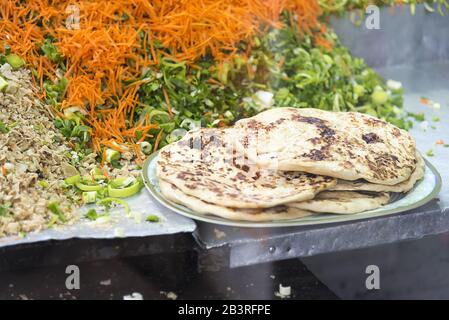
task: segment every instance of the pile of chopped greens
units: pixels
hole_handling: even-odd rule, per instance
[[[263,36],[255,39],[256,46],[247,59],[237,56],[233,62],[219,67],[226,69],[221,71],[211,58],[205,58],[193,67],[185,63],[179,63],[163,58],[157,68],[144,70],[140,79],[146,81],[139,89],[139,104],[134,115],[133,121],[139,121],[148,116],[151,122],[159,127],[151,130],[140,144],[143,154],[148,154],[166,145],[179,139],[189,130],[200,127],[230,126],[237,119],[254,115],[268,107],[310,107],[335,111],[355,111],[370,114],[386,120],[404,129],[410,128],[412,124],[402,108],[402,88],[395,86],[388,87],[385,81],[361,59],[353,57],[347,49],[339,41],[334,32],[328,30],[326,38],[333,43],[333,48],[329,50],[315,46],[311,36],[300,37],[295,27],[287,24],[286,28],[274,29]],[[74,148],[81,155],[91,153],[89,143],[90,139],[89,128],[83,121],[83,116],[79,111],[68,111],[63,118],[55,119],[55,124],[66,138],[73,142]],[[63,78],[57,84],[45,83],[45,88],[49,102],[58,101],[58,97],[63,95],[66,85]],[[142,135],[136,131],[136,140],[141,140]],[[173,115],[168,112],[167,99]],[[255,70],[250,75],[248,69]]]
[[[400,83],[384,80],[361,59],[352,56],[348,49],[343,46],[331,29],[321,35],[330,46],[322,46],[315,41],[313,35],[300,32],[289,13],[285,12],[282,18],[285,27],[279,29],[273,28],[262,35],[254,37],[251,51],[242,42],[239,52],[228,62],[216,62],[212,56],[206,56],[193,64],[175,61],[169,58],[169,50],[155,40],[152,46],[161,51],[167,51],[167,56],[159,55],[156,66],[142,68],[140,78],[123,80],[125,87],[139,82],[136,105],[127,123],[150,123],[151,129],[134,131],[132,141],[140,147],[141,154],[148,155],[166,145],[178,140],[189,130],[200,127],[221,127],[230,125],[239,118],[252,116],[270,107],[310,107],[334,111],[355,111],[373,115],[392,123],[401,128],[408,129],[413,125],[411,119],[417,116],[404,112],[403,107],[403,91]],[[92,145],[92,127],[81,108],[72,107],[58,113],[55,125],[72,145],[77,158],[81,160],[95,149]],[[46,102],[58,109],[65,97],[69,79],[59,75],[51,79],[47,77],[43,83]],[[320,4],[325,15],[363,7],[374,1],[362,0],[347,0],[335,1],[321,0]],[[47,38],[40,44],[40,53],[50,61],[56,63],[63,72],[66,68],[65,59],[56,45],[57,39]],[[107,147],[98,157],[116,167],[123,152],[121,145]],[[437,3],[439,7],[448,7],[446,0],[425,1],[430,11],[430,4]],[[423,1],[411,0],[406,3],[417,4]],[[391,0],[382,4],[390,5],[398,2]],[[101,108],[96,118],[102,119]]]

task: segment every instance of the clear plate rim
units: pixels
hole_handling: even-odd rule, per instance
[[[430,169],[435,180],[435,184],[433,190],[425,197],[413,203],[395,208],[387,209],[384,211],[377,209],[364,212],[358,214],[348,215],[328,215],[324,220],[303,220],[304,218],[289,220],[258,222],[230,220],[216,216],[197,213],[186,207],[168,200],[156,189],[155,185],[151,182],[149,174],[149,168],[152,162],[155,161],[160,151],[157,151],[148,157],[145,161],[142,168],[142,175],[146,188],[155,200],[168,209],[186,217],[197,220],[214,224],[237,227],[256,228],[288,227],[303,226],[309,226],[339,223],[350,222],[391,215],[415,209],[424,205],[436,197],[441,190],[442,184],[442,179],[440,174],[434,166],[424,157],[426,168]],[[153,178],[157,180],[155,176]]]

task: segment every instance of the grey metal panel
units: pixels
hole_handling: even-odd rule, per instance
[[[380,12],[380,30],[367,29],[364,22],[356,28],[350,20],[349,15],[339,18],[332,18],[331,24],[345,46],[351,49],[352,53],[356,56],[362,57],[371,67],[381,67],[404,64],[409,65],[425,62],[445,61],[449,59],[449,33],[448,12],[445,17],[437,13],[427,13],[423,6],[418,6],[415,15],[412,16],[407,5],[393,9],[383,8]]]

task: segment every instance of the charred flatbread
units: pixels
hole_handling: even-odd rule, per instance
[[[337,179],[308,173],[296,172],[281,172],[270,169],[261,169],[250,163],[246,157],[235,150],[233,128],[227,129],[202,129],[189,133],[181,140],[161,150],[157,163],[157,176],[161,179],[171,183],[184,193],[195,197],[207,202],[225,207],[246,208],[267,208],[295,201],[302,201],[311,199],[318,193],[335,185]]]
[[[361,179],[374,183],[388,185],[394,185],[407,180],[415,168],[415,141],[407,132],[379,119],[368,115],[352,112],[332,112],[316,109],[274,108],[247,119],[243,119],[237,122],[235,126],[237,133],[237,144],[239,151],[246,154],[250,160],[261,167],[282,170],[302,171],[351,181]]]
[[[308,211],[292,207],[288,207],[283,205],[270,208],[248,209],[225,207],[206,202],[198,198],[186,194],[170,183],[160,180],[159,184],[162,194],[168,199],[174,202],[189,208],[197,213],[213,215],[232,220],[260,222],[265,221],[274,221],[296,219],[312,215],[313,213]]]
[[[361,192],[353,191],[324,191],[318,195],[312,200],[289,204],[289,206],[300,209],[320,213],[349,214],[353,214],[375,209],[389,202],[390,197],[388,193]]]

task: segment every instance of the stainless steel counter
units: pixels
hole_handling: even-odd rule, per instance
[[[218,269],[222,267],[235,267],[299,257],[306,257],[328,253],[371,247],[411,239],[419,239],[428,235],[443,233],[449,231],[449,149],[434,143],[439,139],[449,142],[449,17],[442,17],[437,14],[427,15],[420,6],[415,16],[411,17],[408,10],[398,11],[393,15],[386,10],[381,10],[381,30],[367,30],[363,27],[357,28],[345,19],[339,19],[332,22],[343,43],[349,47],[355,55],[363,58],[386,78],[401,81],[406,91],[405,98],[405,109],[415,112],[425,112],[428,124],[425,132],[422,124],[417,123],[411,131],[417,141],[419,149],[424,153],[432,148],[434,156],[428,158],[439,170],[443,178],[443,187],[439,198],[424,206],[411,212],[373,219],[341,224],[322,225],[315,227],[264,229],[250,229],[226,227],[202,223],[196,223],[189,219],[178,216],[156,204],[146,192],[132,201],[133,210],[140,210],[144,214],[159,214],[163,219],[163,224],[159,226],[144,224],[135,224],[129,218],[118,234],[121,236],[133,237],[132,242],[140,241],[143,245],[157,242],[158,237],[169,235],[174,238],[193,232],[199,246],[200,266],[210,269]],[[67,235],[57,230],[44,232],[44,237],[31,235],[24,239],[13,239],[9,244],[21,244],[48,239],[68,239]],[[112,226],[97,236],[80,230],[75,237],[88,238],[113,238],[117,236],[116,227]],[[440,103],[441,109],[434,109],[420,103],[421,95]],[[150,253],[153,247],[149,245],[147,249],[138,251],[141,255]],[[432,121],[433,116],[437,116],[441,119],[438,123]],[[103,258],[102,253],[90,258]],[[121,239],[125,244],[127,239]]]

